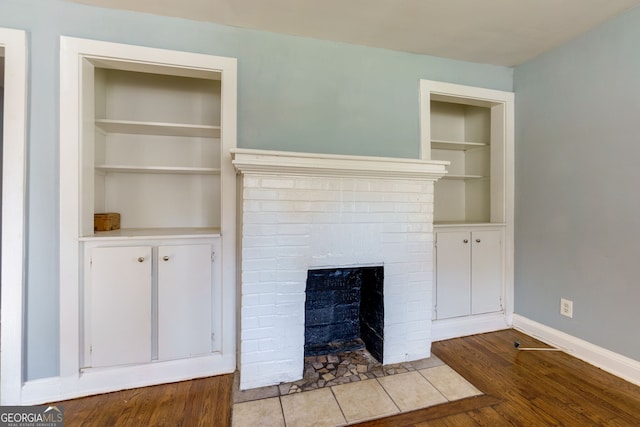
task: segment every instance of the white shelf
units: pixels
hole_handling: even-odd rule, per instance
[[[122,173],[171,174],[205,175],[219,175],[221,171],[220,168],[181,167],[144,166],[111,165],[96,165],[94,170],[109,173]]]
[[[489,177],[478,175],[446,175],[441,179],[452,180],[474,180],[486,178],[490,178]]]
[[[431,148],[434,149],[455,150],[460,151],[464,151],[472,149],[480,148],[489,146],[489,144],[480,142],[459,141],[439,140],[431,140]]]
[[[474,221],[438,221],[433,224],[435,228],[472,227],[503,227],[507,225],[503,223],[482,222]]]
[[[80,237],[80,241],[87,241],[97,239],[105,240],[136,239],[159,238],[190,238],[213,237],[219,237],[221,233],[220,228],[187,228],[179,227],[177,228],[134,228],[114,230],[101,232],[97,232],[92,235]]]
[[[104,119],[96,119],[96,126],[108,133],[119,133],[149,135],[174,136],[219,138],[221,131],[220,126],[199,125],[191,124],[135,121]]]

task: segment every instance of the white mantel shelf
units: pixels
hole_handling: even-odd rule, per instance
[[[382,157],[320,154],[312,153],[286,152],[266,150],[242,149],[231,149],[232,162],[239,173],[249,173],[329,176],[383,178],[390,179],[413,179],[431,181],[435,181],[447,174],[446,167],[450,162],[444,161],[439,161]]]

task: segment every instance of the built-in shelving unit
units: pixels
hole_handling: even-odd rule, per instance
[[[235,368],[236,178],[229,151],[236,146],[236,59],[73,38],[61,37],[61,166],[61,210],[60,321],[61,377],[65,377],[66,397],[232,372]],[[120,213],[120,230],[94,231],[94,214],[108,212]]]
[[[423,158],[449,162],[446,175],[434,184],[434,261],[433,314],[434,326],[433,335],[436,340],[503,328],[508,326],[513,307],[512,257],[513,245],[513,93],[453,84],[422,80],[421,85],[421,150]]]
[[[94,192],[86,192],[83,209],[87,211],[86,218],[90,223],[92,213],[117,212],[121,214],[122,228],[147,228],[160,231],[164,228],[207,228],[220,227],[221,185],[221,74],[215,71],[196,77],[158,73],[157,68],[151,72],[123,70],[111,63],[107,69],[94,65],[92,76],[86,80],[94,89],[85,96],[88,102],[94,101],[86,114],[94,116],[93,155],[93,177],[87,175],[85,182],[93,181]],[[85,233],[94,234],[91,227],[84,224]]]
[[[490,205],[491,193],[491,139],[490,135],[491,121],[491,109],[487,106],[465,105],[462,100],[435,96],[430,101],[430,124],[431,134],[430,141],[431,159],[450,161],[448,175],[435,185],[435,223],[449,221],[485,223],[491,221]]]

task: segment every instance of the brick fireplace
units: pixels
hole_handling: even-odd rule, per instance
[[[241,177],[240,213],[239,310],[239,351],[240,389],[247,389],[297,380],[302,377],[305,341],[305,305],[307,276],[310,270],[378,266],[384,266],[384,299],[383,364],[389,364],[429,357],[431,341],[433,218],[433,182],[445,174],[445,162],[373,157],[328,155],[237,149],[232,151],[233,163]]]

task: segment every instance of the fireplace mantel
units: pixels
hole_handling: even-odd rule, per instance
[[[450,162],[382,157],[338,155],[246,149],[233,149],[231,153],[234,165],[237,171],[244,173],[248,172],[270,174],[276,174],[328,176],[412,179],[434,181],[439,179],[447,173],[445,168]]]

